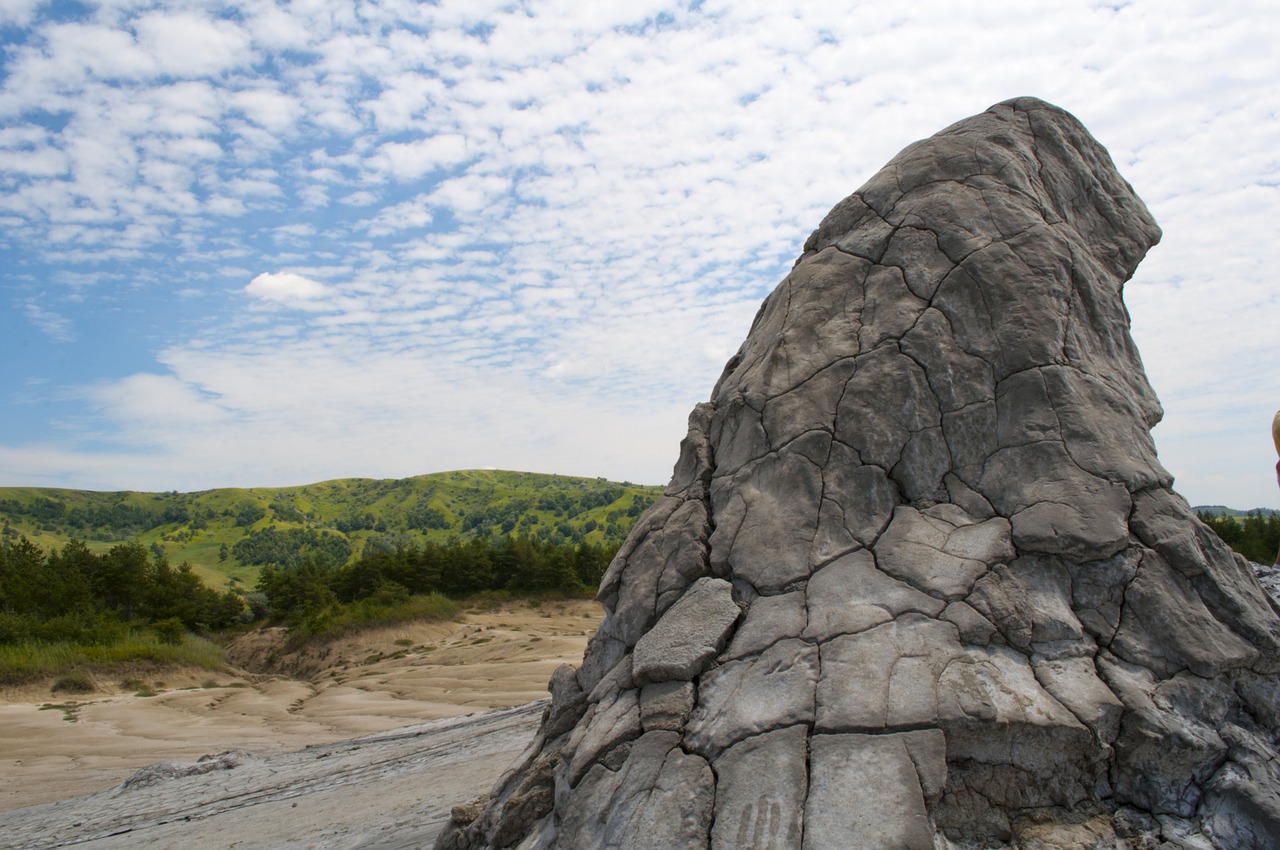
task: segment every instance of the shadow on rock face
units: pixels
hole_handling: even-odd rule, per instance
[[[1039,100],[1005,102],[909,147],[823,219],[788,277],[771,293],[707,402],[695,409],[667,495],[639,522],[601,584],[606,617],[578,670],[558,673],[543,731],[475,819],[443,833],[438,848],[859,847],[922,850],[975,843],[1042,848],[1152,846],[1162,840],[1199,841],[1215,848],[1272,848],[1280,829],[1279,686],[1280,620],[1248,566],[1199,523],[1158,461],[1149,430],[1162,415],[1130,335],[1121,289],[1161,232],[1103,149],[1072,116]]]

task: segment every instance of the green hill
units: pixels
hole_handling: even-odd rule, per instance
[[[579,543],[619,546],[640,514],[662,493],[660,487],[577,477],[490,470],[471,470],[440,473],[395,480],[341,479],[287,488],[219,489],[192,493],[100,492],[45,488],[0,488],[0,534],[11,540],[23,535],[45,549],[61,548],[73,538],[85,541],[91,550],[101,552],[122,541],[135,540],[162,553],[174,564],[187,562],[210,586],[252,588],[263,564],[308,551],[321,551],[340,563],[377,550],[394,551],[397,546],[456,538],[499,538],[512,534],[556,544]]]

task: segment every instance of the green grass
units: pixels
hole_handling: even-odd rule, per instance
[[[0,685],[13,685],[49,677],[63,677],[58,681],[69,680],[77,675],[84,676],[83,670],[106,671],[135,665],[140,662],[158,665],[193,666],[216,671],[226,669],[226,659],[222,648],[204,638],[188,635],[181,644],[167,644],[150,632],[137,632],[115,643],[103,646],[33,641],[14,645],[0,645]]]

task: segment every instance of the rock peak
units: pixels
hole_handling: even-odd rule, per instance
[[[1018,97],[909,146],[824,218],[790,273],[769,296],[706,403],[695,407],[667,494],[639,521],[601,583],[605,618],[578,669],[563,667],[551,681],[552,703],[531,749],[478,808],[441,834],[440,848],[837,847],[1145,847],[1192,837],[1215,848],[1272,847],[1279,831],[1280,620],[1249,568],[1197,520],[1158,461],[1149,430],[1162,414],[1130,335],[1121,289],[1161,231],[1101,145],[1068,113],[1035,99]]]

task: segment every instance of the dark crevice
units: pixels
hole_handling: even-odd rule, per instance
[[[840,357],[815,370],[810,374],[798,380],[772,395],[764,396],[764,404],[780,399],[802,388],[816,379],[819,375],[844,363],[855,363],[860,354],[854,354]],[[763,413],[763,406],[761,412]]]

